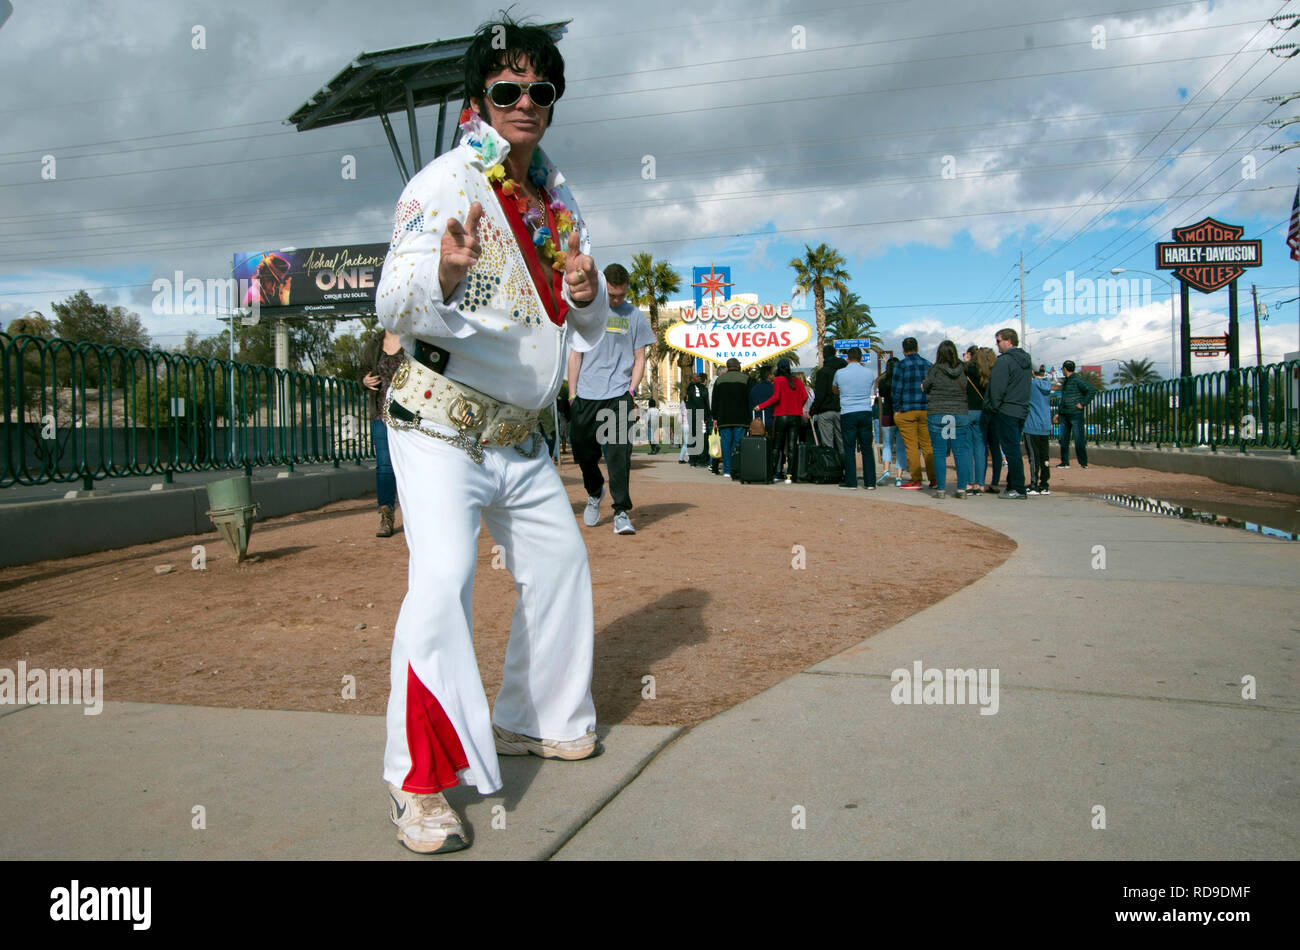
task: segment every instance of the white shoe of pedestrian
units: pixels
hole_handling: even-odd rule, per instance
[[[591,732],[578,739],[562,741],[536,738],[508,731],[493,723],[496,751],[501,755],[523,755],[530,754],[545,758],[552,758],[573,761],[597,757],[603,751],[603,747],[598,741],[595,732]]]
[[[448,853],[465,849],[468,845],[463,827],[457,815],[441,793],[421,794],[406,792],[389,784],[390,819],[398,827],[398,839],[408,849],[418,853]]]
[[[588,526],[594,526],[598,524],[600,517],[600,504],[605,492],[605,487],[602,486],[600,492],[596,497],[588,496],[588,500],[583,516],[584,524]]]
[[[619,512],[615,515],[614,522],[614,533],[619,534],[635,534],[635,530],[630,521],[630,518],[626,512]]]

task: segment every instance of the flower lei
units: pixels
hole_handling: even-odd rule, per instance
[[[555,214],[558,243],[547,224],[546,216],[540,204],[529,200],[518,183],[507,177],[496,141],[483,133],[486,127],[478,113],[467,107],[460,115],[460,127],[464,133],[464,141],[476,151],[487,168],[486,175],[490,183],[508,197],[514,196],[517,208],[531,232],[533,242],[542,258],[550,263],[554,271],[560,272],[564,270],[567,254],[560,246],[565,246],[575,225],[573,215],[560,200],[552,200],[547,207]],[[534,151],[527,174],[528,178],[540,192],[545,186],[549,174],[538,153]]]

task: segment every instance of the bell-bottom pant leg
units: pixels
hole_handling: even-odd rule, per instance
[[[386,781],[412,792],[432,792],[456,784],[456,773],[486,795],[502,787],[490,714],[472,644],[472,595],[481,517],[503,549],[519,591],[495,721],[504,728],[540,738],[575,739],[594,729],[595,715],[590,695],[593,631],[591,587],[586,552],[558,474],[543,452],[528,460],[512,448],[486,448],[481,466],[460,449],[416,432],[391,430],[389,436],[409,553],[408,588],[395,630],[391,667],[384,772]]]
[[[483,510],[483,519],[493,538],[503,548],[505,565],[515,580],[517,597],[505,659],[502,684],[494,705],[492,721],[506,730],[534,737],[564,741],[579,739],[595,730],[596,718],[591,692],[594,644],[593,596],[587,551],[559,474],[543,460],[511,460],[500,502]],[[501,450],[518,456],[514,449]]]

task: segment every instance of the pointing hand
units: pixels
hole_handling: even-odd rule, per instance
[[[591,256],[581,253],[578,230],[576,226],[570,234],[565,265],[565,282],[574,301],[580,305],[586,305],[595,298],[599,281],[595,263]]]
[[[449,219],[441,241],[438,277],[444,300],[448,299],[478,260],[480,253],[478,234],[479,224],[483,214],[482,205],[477,201],[471,204],[464,226],[455,218]]]

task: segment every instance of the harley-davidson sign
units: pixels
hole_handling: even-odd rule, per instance
[[[1219,290],[1240,277],[1246,267],[1262,266],[1262,243],[1258,240],[1241,241],[1244,228],[1229,225],[1208,217],[1196,224],[1173,230],[1174,242],[1161,242],[1156,245],[1157,269],[1172,269],[1177,277],[1187,285],[1207,294]]]

